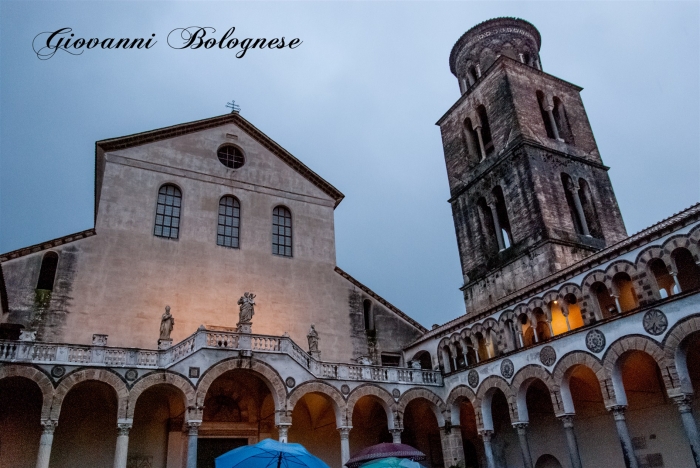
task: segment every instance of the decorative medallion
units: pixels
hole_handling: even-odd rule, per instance
[[[341,390],[342,394],[347,395],[350,393],[350,389],[348,385],[347,384],[343,384],[341,387]]]
[[[663,312],[657,309],[651,309],[644,314],[643,320],[643,324],[644,328],[649,334],[654,335],[659,335],[665,332],[667,328],[668,324],[668,320]]]
[[[287,377],[285,381],[285,384],[290,388],[294,387],[296,384],[296,382],[294,378],[290,376],[291,377]]]
[[[51,374],[54,378],[58,378],[62,377],[65,373],[65,368],[62,366],[54,366],[51,370]]]
[[[191,378],[198,379],[200,375],[200,368],[198,367],[189,367],[189,373],[188,371],[189,378]]]
[[[402,393],[397,389],[396,388],[392,390],[392,394],[393,398],[398,399]]]
[[[552,346],[546,346],[541,349],[539,355],[540,361],[547,367],[551,366],[555,363],[556,359],[556,352]]]
[[[133,369],[130,369],[126,371],[125,376],[126,380],[131,382],[137,379],[138,375],[138,374],[137,370]]]
[[[595,329],[588,332],[585,339],[587,348],[594,353],[599,353],[605,348],[606,342],[605,335],[599,330]]]
[[[477,371],[475,370],[470,370],[468,374],[468,383],[472,388],[476,388],[479,382],[479,375]]]
[[[509,379],[513,376],[514,372],[514,366],[511,360],[510,359],[506,359],[502,361],[500,369],[501,373],[504,378]]]

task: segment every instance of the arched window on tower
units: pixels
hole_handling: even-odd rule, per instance
[[[500,186],[496,186],[492,191],[492,192],[496,206],[496,212],[499,225],[494,227],[498,229],[497,236],[499,233],[503,245],[501,250],[504,250],[510,247],[513,243],[512,233],[502,188]]]
[[[467,151],[468,159],[471,163],[478,163],[483,159],[480,152],[478,137],[477,133],[473,126],[472,120],[468,117],[464,122],[464,129],[465,143]]]
[[[590,235],[589,226],[587,222],[582,202],[580,196],[580,188],[576,182],[566,173],[561,173],[561,179],[569,211],[574,227],[576,233],[582,235]]]
[[[154,230],[154,236],[172,239],[178,239],[179,235],[179,227],[181,207],[181,199],[182,197],[180,189],[170,183],[162,186],[159,190],[157,201],[157,207]]]
[[[482,126],[481,129],[481,134],[483,142],[483,146],[486,154],[485,153],[485,157],[494,152],[494,145],[492,140],[492,136],[486,110],[484,104],[477,107],[476,111]]]
[[[473,86],[478,79],[479,77],[476,69],[473,64],[468,67],[468,78],[470,87]]]
[[[551,139],[555,138],[554,132],[552,126],[552,120],[545,109],[547,107],[545,95],[542,91],[537,91],[536,94],[543,123],[545,128],[547,137]]]
[[[585,179],[580,178],[578,182],[579,189],[578,191],[579,197],[582,207],[584,217],[591,236],[598,239],[602,239],[603,237],[599,219],[589,184]]]
[[[553,111],[554,119],[561,139],[568,144],[574,144],[574,138],[570,126],[568,118],[563,102],[556,95],[553,99],[554,106]]]
[[[240,209],[240,203],[234,196],[225,196],[220,199],[219,206],[217,233],[217,245],[233,248],[239,248]]]
[[[363,302],[363,310],[364,322],[365,330],[371,332],[375,330],[374,313],[371,300],[365,299]]]
[[[273,213],[273,221],[272,250],[274,255],[289,257],[292,257],[292,220],[291,213],[287,208],[280,206],[274,208]]]
[[[43,257],[36,289],[41,290],[52,291],[54,287],[54,283],[57,269],[58,257],[57,252],[49,251]]]
[[[488,252],[491,252],[499,250],[496,233],[494,229],[494,224],[493,211],[488,204],[485,197],[481,197],[477,202],[480,223],[483,240],[484,250]]]

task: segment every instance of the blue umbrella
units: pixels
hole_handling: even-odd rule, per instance
[[[294,443],[283,443],[270,439],[265,439],[256,445],[239,447],[216,458],[215,463],[216,468],[299,468],[329,468],[327,464],[309,453],[302,445]]]

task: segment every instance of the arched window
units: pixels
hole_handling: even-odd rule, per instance
[[[181,204],[181,192],[175,185],[167,184],[161,187],[158,194],[156,215],[154,232],[154,236],[172,239],[178,239],[179,231]]]
[[[58,260],[58,254],[52,251],[48,251],[43,257],[36,289],[52,291],[53,290]]]
[[[375,327],[373,310],[372,303],[368,298],[363,301],[364,325],[366,331],[374,331]]]
[[[554,97],[553,100],[554,106],[553,113],[557,128],[558,128],[560,138],[569,144],[574,144],[574,140],[565,108],[562,101],[558,97]]]
[[[596,282],[591,287],[591,291],[596,297],[602,318],[607,318],[617,313],[618,311],[614,298],[610,294],[606,286],[601,282]]]
[[[274,255],[289,257],[292,257],[292,220],[291,213],[287,208],[280,206],[273,209],[273,230],[272,251]]]
[[[583,210],[583,214],[591,236],[598,239],[603,239],[602,231],[596,209],[588,182],[581,177],[578,182],[579,190],[579,196]]]
[[[538,307],[539,308],[534,309],[533,314],[536,321],[535,330],[537,341],[542,341],[551,338],[552,335],[549,323],[548,324],[547,318],[542,309]]]
[[[467,118],[464,123],[464,131],[465,141],[468,157],[471,163],[478,163],[483,159],[480,153],[478,137],[477,133],[473,126],[471,119]]]
[[[672,252],[671,256],[675,264],[678,280],[682,291],[689,291],[700,287],[700,268],[695,262],[691,253],[687,248],[679,247]]]
[[[499,243],[499,250],[504,250],[510,247],[513,243],[511,227],[506,207],[505,200],[502,188],[500,186],[496,186],[492,191],[493,196],[491,200],[495,205],[495,216],[498,222],[493,226]]]
[[[667,267],[663,260],[654,257],[648,264],[648,268],[656,282],[657,290],[661,299],[666,298],[678,292],[673,278],[669,272]]]
[[[619,306],[622,312],[628,311],[638,307],[637,297],[630,277],[627,273],[619,272],[613,278],[612,282],[618,296]]]
[[[543,91],[537,91],[536,94],[543,123],[546,131],[547,137],[551,139],[555,138],[554,132],[552,126],[552,122],[546,110],[545,109],[547,105]]]
[[[233,248],[239,248],[240,209],[240,203],[234,196],[225,196],[220,199],[219,206],[217,233],[217,245]]]

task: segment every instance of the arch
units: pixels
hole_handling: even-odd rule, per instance
[[[380,403],[386,412],[388,425],[388,429],[391,430],[395,428],[394,423],[394,412],[396,408],[396,404],[391,394],[385,389],[373,384],[362,384],[356,388],[349,394],[346,405],[347,417],[349,421],[352,421],[352,417],[355,405],[362,397],[371,397]]]
[[[667,264],[672,266],[675,270],[675,263],[672,258],[672,252],[680,247],[689,250],[696,262],[700,260],[698,256],[698,247],[690,240],[689,236],[684,235],[680,235],[672,236],[664,242],[662,246],[663,255],[662,257]]]
[[[578,284],[568,283],[560,287],[558,294],[561,299],[564,299],[567,294],[572,294],[576,297],[578,301],[583,301],[583,293],[581,288]]]
[[[127,412],[127,418],[133,419],[137,401],[141,394],[150,388],[157,385],[167,385],[175,388],[179,390],[183,399],[185,408],[192,406],[196,404],[196,393],[195,388],[190,381],[178,374],[166,371],[159,371],[147,374],[135,382],[129,393],[129,398]]]
[[[606,279],[604,282],[609,289],[612,289],[612,279],[616,274],[621,273],[625,273],[634,281],[637,276],[637,270],[634,264],[626,260],[622,260],[611,263],[605,270]]]
[[[606,378],[605,370],[602,363],[593,355],[587,352],[581,351],[574,351],[562,357],[555,366],[552,373],[553,388],[559,395],[561,399],[563,412],[571,414],[575,412],[572,398],[569,387],[569,379],[574,369],[579,366],[587,367],[594,373],[601,387],[601,391],[606,405],[613,403],[615,398],[614,390],[611,384]]]
[[[514,377],[511,383],[511,387],[516,398],[516,402],[518,410],[519,420],[524,422],[529,420],[529,417],[526,402],[526,397],[527,391],[532,382],[536,380],[542,381],[549,391],[555,414],[561,413],[561,402],[554,390],[554,383],[552,378],[548,371],[538,365],[530,364],[519,370]]]
[[[205,398],[209,388],[216,379],[228,371],[237,370],[245,370],[252,371],[262,377],[262,381],[267,385],[273,397],[275,408],[278,412],[283,409],[287,398],[287,394],[285,385],[282,379],[276,371],[266,363],[253,358],[243,358],[236,357],[220,362],[206,370],[198,382],[196,392],[196,406],[203,407]]]
[[[129,391],[123,380],[116,374],[106,369],[79,369],[69,374],[61,380],[55,391],[51,412],[51,419],[58,420],[61,412],[61,406],[68,392],[76,385],[82,382],[92,380],[105,383],[113,388],[117,397],[117,419],[123,419],[127,417],[127,412],[129,395]]]
[[[460,384],[453,388],[450,392],[446,400],[446,406],[450,412],[450,418],[453,425],[460,425],[460,415],[459,406],[461,402],[465,400],[469,402],[475,410],[478,404],[478,401],[476,395],[472,389],[466,385]]]
[[[50,419],[51,413],[51,409],[54,396],[54,388],[52,382],[46,374],[40,370],[34,367],[17,365],[3,365],[0,369],[0,380],[12,377],[21,377],[35,382],[39,387],[42,393],[42,405],[41,416],[42,420]]]
[[[494,430],[491,409],[492,398],[496,390],[500,390],[504,395],[508,404],[511,421],[518,421],[518,410],[515,401],[515,396],[512,391],[512,389],[501,376],[492,375],[483,380],[477,390],[477,405],[474,407],[477,415],[477,423],[485,429]]]
[[[153,235],[157,237],[161,237],[169,239],[179,239],[180,219],[182,204],[182,192],[180,188],[171,182],[161,185],[158,191]]]
[[[363,299],[363,310],[364,326],[366,331],[371,332],[375,332],[375,325],[374,310],[372,302],[369,298]]]
[[[293,257],[293,227],[291,211],[285,206],[279,205],[273,208],[272,219],[272,254],[280,256],[289,257]]]
[[[537,460],[535,464],[535,468],[562,468],[562,465],[557,458],[550,454],[542,454]]]
[[[663,348],[659,343],[643,335],[629,335],[619,339],[610,345],[603,356],[603,365],[605,372],[606,380],[610,381],[615,393],[616,404],[626,404],[626,399],[620,371],[621,357],[632,351],[639,351],[647,354],[651,356],[659,367],[667,393],[673,393],[674,383],[669,375],[676,374],[673,362],[669,362],[666,358]]]
[[[674,364],[676,371],[672,376],[674,377],[674,387],[685,393],[693,393],[692,383],[688,373],[685,353],[682,347],[684,340],[693,334],[700,330],[700,315],[696,314],[685,318],[681,321],[675,324],[667,333],[663,343],[665,358],[666,362],[670,362]]]
[[[347,404],[340,391],[331,385],[321,381],[310,381],[299,385],[291,392],[287,400],[286,410],[288,414],[291,414],[299,400],[309,393],[318,393],[327,396],[332,402],[336,417],[337,427],[348,426]]]
[[[427,400],[434,412],[440,427],[444,426],[445,420],[445,413],[447,408],[441,398],[434,393],[424,388],[411,388],[402,395],[401,396],[397,404],[396,409],[399,421],[402,421],[405,410],[409,403],[413,400],[421,398]]]

